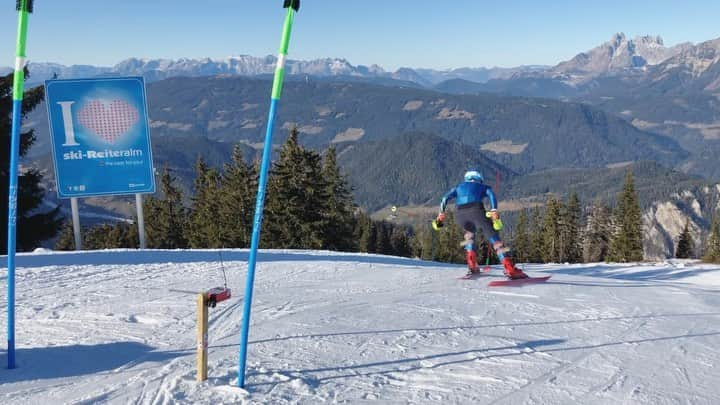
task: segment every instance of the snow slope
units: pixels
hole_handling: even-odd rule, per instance
[[[165,404],[174,403],[232,403],[313,404],[317,403],[600,404],[720,404],[720,353],[720,267],[681,261],[635,265],[543,265],[525,267],[530,273],[553,273],[549,283],[518,288],[487,288],[487,281],[501,276],[497,268],[488,278],[468,281],[455,279],[463,273],[463,267],[383,256],[311,251],[263,251],[259,257],[250,334],[247,391],[236,388],[238,351],[247,250],[223,250],[224,266],[235,297],[211,309],[209,381],[195,383],[195,292],[223,284],[217,251],[116,251],[69,253],[42,252],[18,256],[17,299],[17,370],[0,369],[0,404],[111,403]],[[5,303],[6,271],[0,268],[0,299]],[[7,364],[4,346],[0,352],[0,363]],[[5,331],[6,319],[3,313],[0,327]]]

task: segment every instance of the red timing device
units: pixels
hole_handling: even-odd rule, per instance
[[[207,305],[214,308],[218,302],[221,302],[231,298],[231,290],[226,287],[216,287],[211,289],[206,292],[207,296]]]

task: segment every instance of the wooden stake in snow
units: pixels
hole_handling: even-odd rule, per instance
[[[198,312],[197,317],[197,380],[199,382],[207,379],[208,332],[208,316],[207,293],[202,293],[197,295],[197,308]]]

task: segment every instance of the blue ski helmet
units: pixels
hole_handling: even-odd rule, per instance
[[[465,181],[468,182],[472,181],[477,182],[483,182],[484,180],[483,176],[482,175],[479,171],[474,169],[470,169],[465,173],[464,178]]]

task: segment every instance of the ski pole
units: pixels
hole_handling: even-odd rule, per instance
[[[258,191],[257,195],[248,265],[248,271],[244,301],[238,373],[238,386],[244,389],[247,348],[249,329],[249,321],[251,310],[253,288],[256,263],[264,206],[265,194],[272,147],[272,134],[276,110],[281,95],[284,76],[284,67],[288,51],[290,36],[295,12],[299,12],[300,0],[284,0],[283,8],[287,8],[278,58],[273,83],[267,128],[259,177]]]
[[[7,337],[8,369],[15,369],[15,264],[16,242],[17,203],[18,181],[18,167],[21,123],[22,117],[22,104],[24,88],[24,73],[26,40],[27,34],[28,14],[33,11],[33,0],[17,0],[16,7],[19,13],[18,22],[16,53],[13,88],[13,107],[11,133],[11,143],[9,176],[7,265],[8,270],[7,287],[8,312],[7,319]]]

